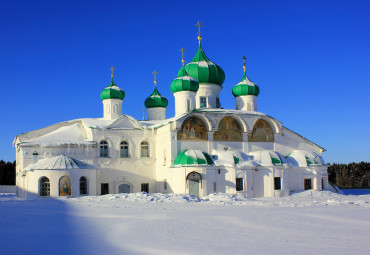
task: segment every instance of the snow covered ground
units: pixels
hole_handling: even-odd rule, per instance
[[[363,195],[344,195],[323,191],[306,191],[283,198],[265,198],[251,199],[223,194],[213,194],[201,200],[188,195],[171,195],[138,193],[134,194],[116,194],[93,197],[50,199],[23,201],[19,200],[13,195],[0,194],[0,254],[175,254],[353,254],[358,253],[367,254],[370,249],[370,190],[362,190]],[[356,194],[355,192],[345,191],[350,194]]]

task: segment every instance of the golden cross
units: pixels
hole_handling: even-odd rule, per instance
[[[182,65],[184,66],[185,61],[184,56],[185,49],[183,48],[180,49],[180,50],[182,53]]]
[[[110,69],[112,73],[111,74],[112,79],[114,75],[113,76],[113,72],[115,69],[114,70],[113,65]]]
[[[199,43],[200,43],[202,39],[201,34],[200,28],[204,26],[202,25],[201,24],[198,20],[198,22],[195,26],[199,27],[198,28],[198,39]]]
[[[155,88],[157,84],[156,75],[158,74],[155,70],[152,74],[154,74],[154,80]]]
[[[245,63],[246,57],[244,56],[242,56],[243,62],[243,66],[244,74],[246,72],[246,68]]]

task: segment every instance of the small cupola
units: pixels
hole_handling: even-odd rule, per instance
[[[259,94],[259,88],[257,85],[250,81],[246,74],[246,68],[245,63],[246,57],[244,56],[242,57],[243,61],[243,66],[244,74],[241,81],[233,87],[232,92],[235,98],[236,102],[236,109],[238,110],[253,111],[257,111],[257,97]]]
[[[122,104],[123,100],[125,97],[125,93],[122,89],[118,87],[114,81],[113,77],[114,77],[113,73],[114,69],[115,68],[111,67],[112,74],[111,75],[111,81],[108,87],[104,88],[100,95],[101,101],[102,99],[103,105],[104,119],[114,119],[120,117],[122,114]]]
[[[182,53],[182,66],[178,73],[177,78],[172,81],[170,86],[171,90],[174,94],[175,100],[175,115],[178,116],[189,112],[196,109],[196,94],[199,89],[199,82],[188,74],[185,69],[185,63],[184,54],[185,50],[183,48],[180,50]]]
[[[168,105],[168,101],[165,97],[160,94],[157,88],[157,82],[156,75],[159,74],[155,71],[153,72],[154,76],[154,83],[155,87],[153,93],[145,100],[144,104],[147,109],[148,115],[148,120],[162,120],[166,118],[165,114],[166,108]]]

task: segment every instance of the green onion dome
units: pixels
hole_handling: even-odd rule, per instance
[[[186,72],[184,67],[183,67],[179,70],[178,75],[178,77],[172,81],[170,87],[172,92],[174,93],[184,91],[190,91],[197,92],[199,88],[199,84],[197,80],[188,75],[188,73]]]
[[[191,150],[185,150],[180,153],[177,157],[174,162],[174,166],[201,166],[214,165],[214,163],[211,157],[206,153],[199,150],[193,149],[189,149]]]
[[[152,94],[146,99],[144,103],[146,108],[150,108],[161,107],[166,108],[168,105],[168,100],[160,94],[156,87],[155,88]]]
[[[203,50],[200,43],[198,50],[196,54],[190,63],[188,63],[185,67],[186,72],[192,77],[196,79],[200,83],[207,83],[216,84],[221,86],[225,79],[225,74],[221,67],[217,65],[208,59]]]
[[[232,92],[234,96],[234,97],[250,95],[257,96],[259,95],[259,87],[255,84],[251,82],[248,78],[244,72],[244,75],[242,79],[238,84],[233,87]]]
[[[112,79],[112,80],[109,86],[104,89],[103,90],[100,95],[101,100],[110,99],[119,99],[123,100],[125,96],[125,92],[120,88],[117,86],[113,80],[113,76]]]

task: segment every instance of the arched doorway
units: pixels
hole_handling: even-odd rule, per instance
[[[192,172],[187,175],[186,179],[188,186],[189,190],[189,194],[192,195],[199,197],[199,193],[201,184],[202,183],[202,179],[200,174],[196,172]]]
[[[131,189],[130,185],[128,184],[120,184],[118,187],[118,193],[130,193]]]

